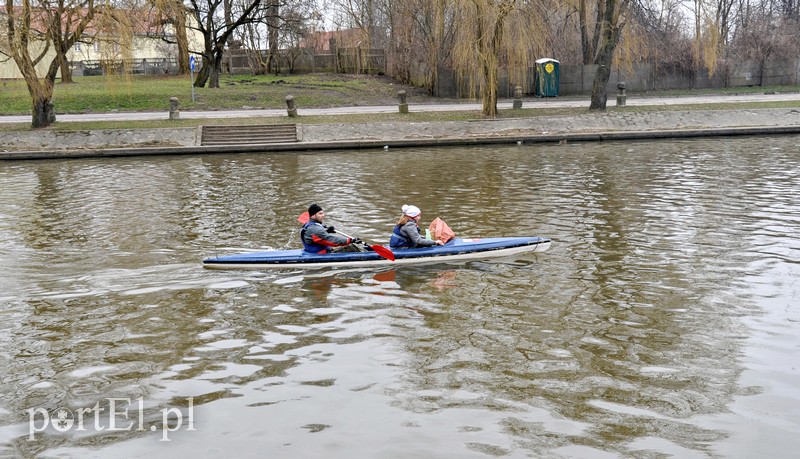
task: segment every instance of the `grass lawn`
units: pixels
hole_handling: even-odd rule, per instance
[[[238,109],[247,108],[272,109],[285,108],[286,95],[293,95],[299,107],[323,108],[341,106],[380,105],[397,103],[397,91],[401,89],[408,91],[410,100],[417,102],[435,100],[422,89],[401,85],[386,77],[362,75],[318,74],[299,75],[260,75],[222,76],[219,89],[194,88],[195,102],[192,101],[192,88],[189,76],[98,76],[76,77],[73,84],[56,84],[53,97],[56,113],[85,113],[117,111],[155,111],[168,110],[170,97],[178,97],[181,109],[192,110]],[[0,115],[22,115],[30,113],[30,98],[23,80],[7,80],[2,82],[2,90],[0,94]]]

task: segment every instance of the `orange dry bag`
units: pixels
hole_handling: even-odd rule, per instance
[[[455,234],[452,230],[444,221],[437,217],[437,218],[432,221],[429,228],[430,231],[434,240],[439,240],[446,243],[452,239],[455,238]]]

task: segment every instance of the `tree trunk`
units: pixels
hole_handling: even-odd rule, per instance
[[[164,22],[173,25],[175,32],[175,42],[178,52],[177,63],[178,69],[177,73],[181,75],[189,74],[191,71],[189,62],[190,56],[187,31],[186,32],[187,24],[186,10],[183,4],[182,0],[169,0],[155,3]]]
[[[214,48],[205,50],[202,55],[202,67],[198,73],[194,83],[194,87],[204,87],[208,83],[208,88],[219,88],[219,81],[224,53],[224,41],[220,41]]]
[[[486,67],[484,69],[484,84],[482,88],[482,111],[483,115],[492,118],[496,117],[498,112],[497,107],[497,75],[498,73],[496,64],[493,69]]]
[[[33,97],[32,104],[32,128],[42,128],[50,126],[55,120],[54,108],[50,97],[44,96]]]
[[[593,82],[590,106],[590,110],[598,110],[605,111],[607,102],[607,84],[610,77],[613,54],[620,37],[621,30],[624,24],[619,24],[619,17],[616,5],[617,0],[607,0],[605,3],[605,10],[603,16],[604,23],[601,38],[600,48],[595,62],[598,66]]]
[[[594,53],[594,48],[590,39],[588,18],[587,2],[591,0],[580,0],[578,14],[582,48],[583,64],[589,64],[593,61]]]
[[[267,3],[267,19],[266,21],[268,34],[269,54],[267,66],[267,71],[276,75],[278,75],[280,71],[280,66],[278,62],[279,43],[278,42],[279,37],[280,19],[280,5],[278,0],[269,0]]]
[[[438,50],[435,46],[431,48],[429,74],[426,83],[427,89],[429,93],[434,95],[438,93],[438,81],[439,73],[438,75],[439,65],[438,67],[439,55]]]
[[[596,110],[605,111],[607,103],[607,84],[610,77],[610,65],[604,65],[602,64],[598,66],[593,82],[590,106],[590,110]]]
[[[58,52],[57,57],[58,62],[60,70],[61,78],[61,83],[74,83],[72,76],[71,70],[69,66],[69,62],[66,57],[66,53]]]
[[[496,117],[497,113],[497,74],[498,60],[496,52],[497,27],[502,27],[500,19],[492,24],[490,24],[484,22],[487,15],[483,11],[483,5],[479,3],[475,3],[477,10],[478,21],[477,40],[476,44],[477,48],[477,57],[482,78],[481,94],[482,104],[482,114],[487,117]],[[492,30],[492,25],[496,28],[490,38],[488,30]]]
[[[222,49],[219,49],[214,52],[214,59],[212,67],[210,73],[209,84],[209,88],[219,88],[219,81],[220,77],[223,54]]]
[[[216,61],[216,55],[212,37],[208,36],[204,38],[205,46],[202,56],[202,65],[193,84],[196,87],[205,87],[212,75]],[[205,33],[210,34],[210,31]]]
[[[18,53],[14,55],[14,59],[25,80],[27,88],[31,97],[32,105],[32,128],[42,128],[50,126],[56,119],[52,102],[53,90],[55,75],[58,68],[57,64],[54,60],[49,67],[47,75],[41,79],[38,76],[33,62],[28,54]]]
[[[208,85],[209,88],[219,88],[219,75],[220,73],[219,69],[211,69]]]
[[[209,80],[212,65],[212,61],[204,54],[202,57],[202,65],[193,83],[194,87],[205,87]]]
[[[434,15],[431,41],[429,41],[430,51],[430,63],[428,84],[429,94],[438,94],[439,90],[439,71],[442,59],[441,54],[444,44],[445,27],[444,10],[445,6],[443,0],[436,0],[434,6],[435,10]]]
[[[178,52],[178,73],[182,75],[189,74],[191,70],[189,64],[190,54],[189,50],[188,37],[186,30],[186,17],[182,14],[177,14],[175,18],[175,22],[174,26],[176,31],[176,37]]]

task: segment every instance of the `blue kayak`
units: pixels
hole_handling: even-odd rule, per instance
[[[539,237],[502,237],[498,238],[487,238],[455,239],[442,246],[410,249],[400,249],[392,251],[395,257],[394,261],[384,258],[374,251],[335,253],[321,255],[308,253],[301,250],[275,250],[234,254],[215,257],[203,260],[204,267],[211,269],[309,269],[347,267],[375,267],[438,262],[447,262],[482,259],[506,256],[529,252],[541,252],[547,250],[551,243],[551,239]]]

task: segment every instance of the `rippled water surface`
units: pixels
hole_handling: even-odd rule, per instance
[[[800,449],[800,137],[787,137],[503,147],[23,162],[0,165],[0,455],[55,457],[477,458],[486,457],[794,457]],[[309,272],[207,271],[200,266],[204,257],[253,249],[299,247],[297,217],[312,202],[321,203],[335,227],[373,242],[385,242],[404,202],[421,206],[425,223],[440,215],[459,236],[542,235],[554,240],[550,252],[461,264],[411,267],[380,271]]]

